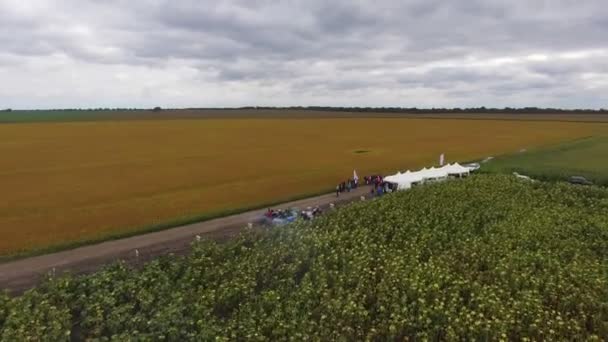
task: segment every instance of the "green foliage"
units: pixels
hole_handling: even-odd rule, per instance
[[[46,122],[92,120],[100,119],[105,114],[100,111],[54,110],[13,110],[9,112],[0,113],[0,123],[10,123],[33,122]]]
[[[135,119],[140,117],[144,110],[115,108],[114,109],[104,108],[98,108],[94,109],[66,109],[44,110],[10,110],[0,111],[0,124],[5,123],[20,123],[43,122],[55,122],[88,121],[127,119]]]
[[[70,286],[71,282],[69,277],[48,282],[38,290],[32,290],[22,296],[11,301],[0,300],[0,311],[5,313],[4,323],[1,318],[0,341],[69,341],[71,334],[71,320],[72,314],[69,305],[73,297]]]
[[[2,327],[3,326],[11,306],[11,302],[10,299],[6,293],[2,292],[1,294],[0,292],[0,327]]]
[[[442,339],[525,340],[599,340],[608,336],[608,190],[595,187],[577,187],[561,184],[519,182],[515,177],[486,175],[422,187],[345,207],[312,222],[271,229],[261,234],[249,233],[222,245],[207,241],[194,244],[192,254],[184,258],[159,258],[136,272],[119,263],[90,276],[54,279],[16,299],[0,298],[1,340],[47,340],[108,338],[118,340],[342,340]]]

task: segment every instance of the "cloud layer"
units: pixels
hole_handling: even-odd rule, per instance
[[[344,1],[213,1],[39,0],[1,0],[0,8],[0,107],[26,108],[75,107],[164,107],[270,105],[403,106],[411,107],[527,106],[577,108],[608,108],[608,9],[603,0],[503,1],[488,0]]]

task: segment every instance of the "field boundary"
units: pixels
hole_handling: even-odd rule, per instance
[[[280,119],[290,120],[307,119],[428,119],[439,120],[483,120],[506,121],[553,122],[582,123],[608,123],[608,114],[594,113],[581,114],[565,113],[519,113],[515,114],[503,113],[424,113],[406,112],[395,113],[387,112],[359,112],[337,111],[322,111],[290,109],[283,110],[279,109],[255,110],[226,109],[220,110],[208,110],[168,109],[162,112],[156,113],[144,110],[132,111],[71,112],[66,115],[53,115],[52,111],[45,117],[39,114],[34,117],[26,117],[22,119],[11,118],[19,111],[11,112],[11,117],[3,118],[0,111],[0,124],[56,123],[142,121],[167,120],[205,120]]]

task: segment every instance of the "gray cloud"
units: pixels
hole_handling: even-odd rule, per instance
[[[600,0],[579,1],[563,0],[550,1],[532,0],[505,1],[493,0],[337,1],[244,1],[218,2],[189,0],[177,1],[160,0],[140,1],[113,0],[105,1],[81,0],[33,1],[3,0],[0,5],[0,77],[12,87],[0,88],[0,106],[23,108],[110,106],[177,106],[302,105],[438,106],[546,106],[589,107],[606,106],[608,85],[608,7]]]

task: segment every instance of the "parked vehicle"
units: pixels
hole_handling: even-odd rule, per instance
[[[593,183],[585,178],[586,177],[578,176],[571,176],[568,181],[572,184],[585,185],[592,185]]]
[[[294,221],[298,218],[299,210],[296,208],[289,208],[285,210],[280,209],[276,210],[269,209],[264,215],[264,220],[266,224],[270,225],[279,226],[287,224]]]
[[[470,172],[476,171],[480,168],[480,164],[478,163],[467,163],[469,164],[464,164],[461,166],[467,167],[472,171]]]

